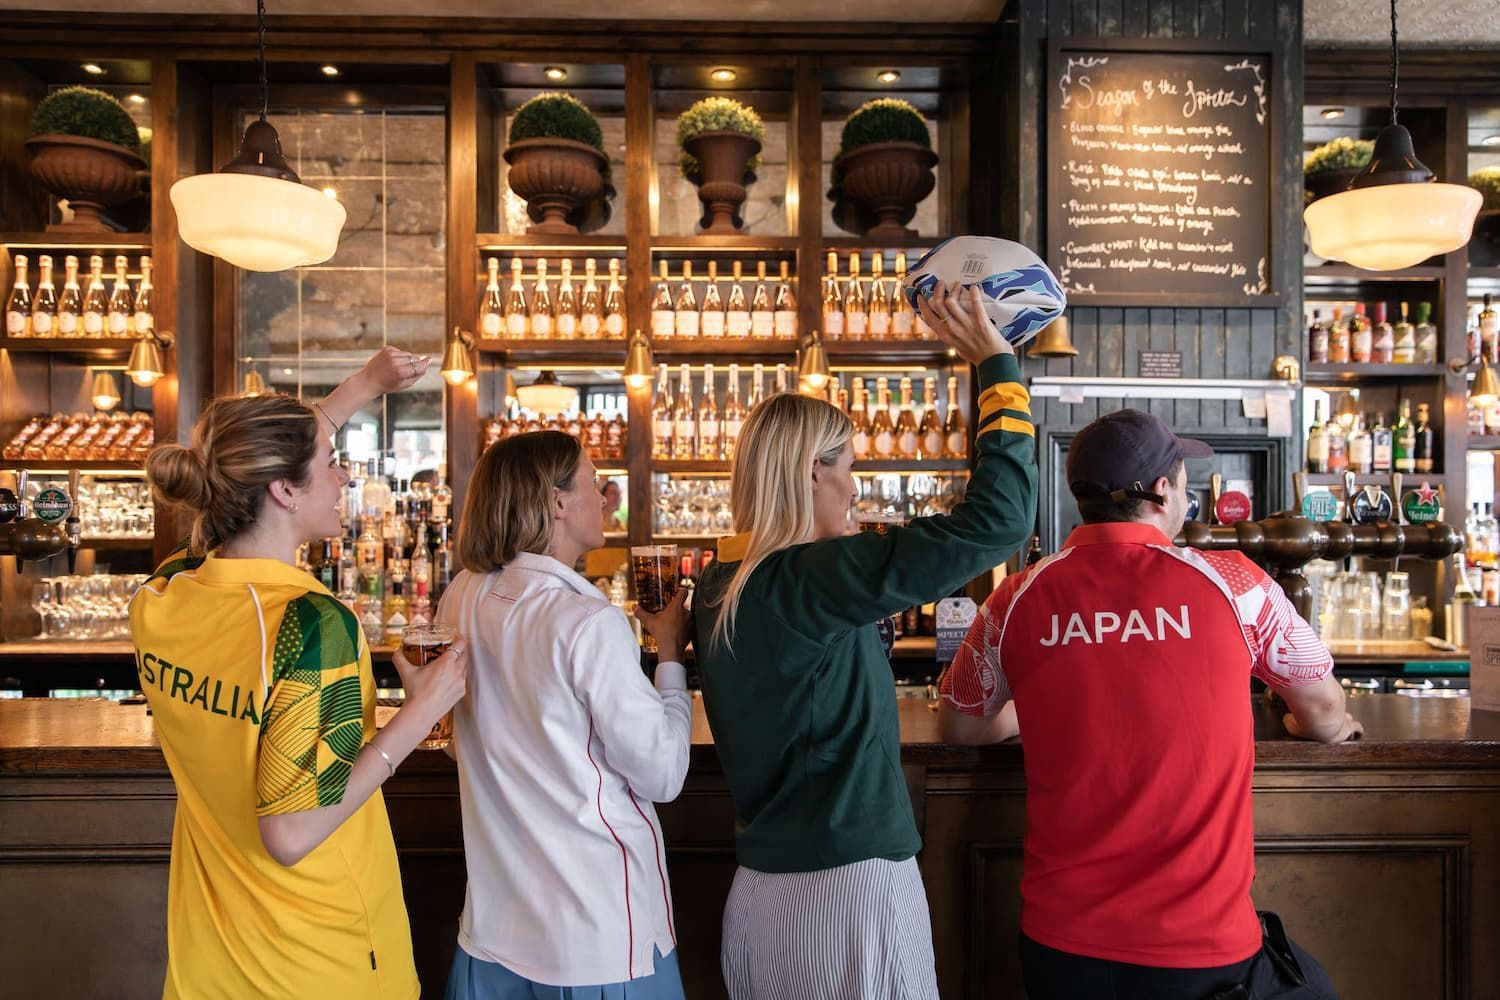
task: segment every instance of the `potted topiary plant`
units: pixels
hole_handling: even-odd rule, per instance
[[[603,151],[602,131],[596,118],[580,100],[566,93],[542,93],[521,105],[514,115],[509,134],[509,144],[502,155],[510,166],[507,179],[511,189],[528,203],[528,213],[535,223],[527,229],[529,233],[577,235],[580,224],[598,226],[608,219],[607,212],[590,212],[590,208],[614,192],[606,189],[609,162]]]
[[[1304,161],[1304,185],[1309,201],[1344,191],[1356,175],[1371,161],[1373,141],[1341,137],[1319,146],[1307,154]]]
[[[738,101],[724,97],[709,97],[698,101],[678,117],[678,141],[683,153],[680,164],[684,176],[697,186],[705,211],[702,227],[705,233],[732,234],[740,232],[743,225],[739,210],[747,195],[746,186],[754,181],[765,134],[761,120],[754,110]]]
[[[40,102],[32,119],[31,136],[26,142],[33,174],[48,191],[67,200],[74,214],[73,222],[49,225],[48,230],[105,231],[109,229],[99,215],[105,208],[126,201],[137,193],[146,163],[140,156],[137,128],[126,109],[108,93],[74,85],[54,91]]]
[[[905,226],[915,215],[916,205],[935,188],[933,169],[939,157],[933,152],[925,118],[913,105],[901,99],[879,98],[864,103],[849,116],[843,128],[840,151],[833,164],[832,187],[828,196],[835,202],[834,217],[840,228],[877,239],[904,239],[918,235]]]
[[[1477,266],[1500,266],[1500,167],[1491,166],[1479,169],[1470,175],[1468,179],[1470,186],[1480,191],[1483,196],[1483,203],[1475,223],[1469,250],[1470,263]]]

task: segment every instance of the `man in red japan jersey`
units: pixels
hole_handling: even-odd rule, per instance
[[[1158,418],[1132,409],[1104,415],[1078,433],[1069,450],[1066,475],[1084,522],[1057,553],[1006,579],[982,607],[942,685],[942,727],[946,741],[969,744],[999,742],[1023,731],[1027,818],[1022,884],[1021,961],[1030,1000],[1269,998],[1332,998],[1336,994],[1319,964],[1287,939],[1275,914],[1257,914],[1249,895],[1255,868],[1251,789],[1255,745],[1247,679],[1258,676],[1287,702],[1290,734],[1334,744],[1357,736],[1363,729],[1348,713],[1327,649],[1273,581],[1240,552],[1208,553],[1174,547],[1188,504],[1184,459],[1212,456],[1207,444],[1179,438]]]

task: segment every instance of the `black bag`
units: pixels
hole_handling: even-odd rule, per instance
[[[1217,993],[1204,1000],[1338,1000],[1337,995],[1324,969],[1314,958],[1288,938],[1278,914],[1268,911],[1258,911],[1263,937],[1261,952],[1256,955],[1245,983]]]

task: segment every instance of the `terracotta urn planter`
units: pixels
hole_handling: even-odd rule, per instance
[[[530,234],[578,235],[579,227],[567,220],[571,213],[578,219],[578,210],[599,198],[605,190],[603,175],[608,162],[603,153],[589,144],[561,138],[535,138],[518,141],[507,147],[503,155],[509,165],[508,182],[514,192],[528,202],[528,215],[541,220],[527,229]]]
[[[859,210],[856,217],[873,217],[874,222],[863,235],[878,239],[902,239],[914,237],[918,234],[904,225],[915,215],[916,207],[935,187],[934,168],[939,158],[931,149],[914,142],[894,141],[865,145],[839,156],[835,161],[841,180],[841,195]]]
[[[1308,202],[1345,191],[1353,178],[1363,171],[1363,168],[1350,167],[1331,170],[1326,170],[1304,175],[1304,189],[1312,197],[1306,198]]]
[[[761,143],[751,136],[735,131],[704,132],[683,143],[684,150],[698,160],[702,171],[697,193],[704,206],[708,221],[702,230],[706,234],[738,234],[742,227],[739,211],[747,196],[745,177],[749,161],[762,150]]]
[[[127,201],[136,196],[140,187],[140,174],[148,166],[139,155],[118,144],[73,135],[44,134],[31,137],[25,144],[31,157],[31,170],[40,183],[56,197],[66,199],[74,214],[74,221],[48,225],[48,231],[107,232],[111,229],[99,216],[104,209]]]

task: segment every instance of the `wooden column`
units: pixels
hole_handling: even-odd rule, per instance
[[[625,89],[626,201],[627,340],[637,330],[649,329],[652,220],[649,193],[655,182],[654,137],[654,95],[651,60],[644,54],[634,53],[625,58]],[[648,544],[652,533],[651,435],[652,390],[627,391],[629,543]]]
[[[477,299],[475,254],[476,238],[476,216],[480,203],[478,167],[480,145],[480,113],[476,58],[471,52],[455,53],[450,64],[447,169],[447,325],[444,337],[451,336],[453,327],[472,330]],[[455,510],[461,510],[468,481],[478,457],[478,429],[477,378],[458,387],[444,386],[449,481],[454,491]],[[486,139],[482,145],[492,146],[492,140]]]

